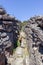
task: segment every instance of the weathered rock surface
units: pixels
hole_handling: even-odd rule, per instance
[[[26,27],[25,25],[23,30],[25,31],[21,31],[20,34],[20,38],[19,35],[20,25],[20,20],[19,22],[16,18],[15,20],[15,17],[13,17],[6,13],[6,12],[1,6],[0,9],[0,65],[8,65],[6,64],[13,65],[43,65],[43,16],[38,16],[32,17],[29,19],[27,25],[26,23]],[[12,56],[12,50],[14,45],[15,47],[18,46],[14,43],[17,41],[18,37],[19,37],[20,45],[21,46],[17,47],[15,52]]]
[[[0,65],[5,65],[5,63],[8,63],[4,60],[6,55],[7,61],[10,59],[8,59],[9,55],[13,54],[12,53],[12,50],[15,45],[15,47],[18,46],[14,43],[17,41],[19,35],[20,25],[20,21],[19,21],[16,19],[14,19],[16,18],[6,13],[7,12],[3,9],[5,8],[0,7]],[[3,57],[2,55],[3,52]]]
[[[30,57],[29,55],[30,60],[28,61],[30,61],[30,65],[43,65],[43,16],[34,16],[36,17],[31,17],[29,21],[28,19],[28,22],[24,29],[24,33],[25,32],[27,36],[26,35],[27,42],[27,46],[29,51]]]
[[[5,59],[6,61],[4,53],[1,52],[0,57],[0,65],[5,65]]]

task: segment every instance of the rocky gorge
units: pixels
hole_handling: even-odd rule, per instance
[[[28,20],[26,24],[24,24],[21,28],[21,24],[22,22],[18,20],[14,17],[9,14],[8,15],[4,8],[0,7],[0,65],[43,65],[43,16],[36,16],[32,17]]]

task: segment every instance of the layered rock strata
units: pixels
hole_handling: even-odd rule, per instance
[[[0,7],[0,64],[2,65],[6,65],[3,63],[7,63],[6,62],[5,60],[4,62],[5,56],[8,57],[9,57],[9,54],[10,56],[13,52],[13,47],[14,47],[18,46],[14,43],[17,41],[19,35],[20,25],[19,27],[20,21],[16,20],[15,17],[12,16],[6,13],[7,12],[3,9],[5,8]],[[2,55],[3,53],[3,57]],[[7,58],[7,60],[8,60],[8,59]]]
[[[25,32],[27,36],[26,37],[27,41],[27,45],[29,53],[30,61],[30,65],[43,65],[43,16],[34,16],[36,17],[31,17],[28,21],[27,25],[25,26],[24,31]]]

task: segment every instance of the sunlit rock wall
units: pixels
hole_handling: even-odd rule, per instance
[[[28,21],[27,25],[26,25],[24,30],[27,36],[26,38],[27,40],[27,45],[30,57],[30,65],[43,65],[43,16],[34,16],[36,17],[31,17]]]

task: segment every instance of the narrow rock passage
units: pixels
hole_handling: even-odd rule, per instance
[[[24,32],[22,32],[24,31],[20,32],[19,42],[21,40],[20,46],[17,47],[15,51],[15,54],[14,52],[12,58],[10,57],[8,61],[9,61],[9,64],[14,65],[29,65],[29,54],[27,48],[26,39],[25,38],[26,36]]]

